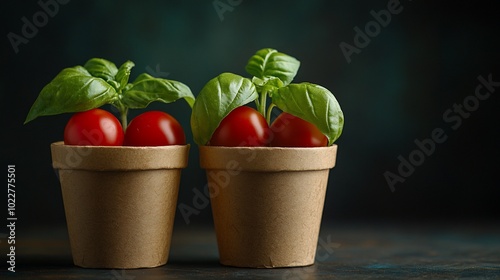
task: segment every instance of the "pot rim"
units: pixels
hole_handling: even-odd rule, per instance
[[[188,155],[190,148],[190,144],[182,145],[136,147],[128,146],[87,146],[65,145],[63,141],[59,141],[51,144],[52,164],[55,169],[85,170],[98,171],[142,170],[167,169],[178,169],[187,167],[188,161]]]
[[[231,170],[254,171],[296,171],[332,169],[335,165],[338,146],[334,143],[332,146],[322,147],[233,147],[211,146],[199,146],[200,156],[200,164],[202,168],[209,170]]]

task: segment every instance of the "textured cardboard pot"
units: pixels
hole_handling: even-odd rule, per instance
[[[51,145],[53,167],[58,170],[66,216],[72,254],[75,265],[88,268],[136,268],[161,266],[167,262],[176,207],[181,169],[187,166],[189,146],[137,147],[113,147],[69,146],[57,141]]]
[[[264,268],[302,266],[310,265],[314,263],[329,172],[335,165],[337,145],[329,147],[315,148],[221,147],[200,146],[200,163],[202,168],[206,169],[221,264],[232,266]]]

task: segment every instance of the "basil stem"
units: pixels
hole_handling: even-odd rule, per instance
[[[269,126],[271,123],[271,117],[272,109],[277,106],[273,103],[272,102],[267,110],[266,119],[266,120]]]

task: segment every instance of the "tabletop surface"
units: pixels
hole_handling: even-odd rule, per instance
[[[323,227],[320,234],[315,264],[309,267],[268,269],[254,269],[227,267],[219,264],[217,246],[214,231],[210,228],[184,228],[174,231],[169,260],[166,265],[157,268],[126,270],[86,269],[73,266],[66,228],[34,229],[17,236],[16,245],[16,273],[9,272],[4,264],[0,275],[1,279],[13,278],[18,279],[99,279],[122,280],[159,279],[326,279],[418,279],[422,278],[435,279],[500,279],[500,224],[469,224],[429,225],[342,225]],[[0,247],[3,257],[8,249],[7,242],[1,241]]]

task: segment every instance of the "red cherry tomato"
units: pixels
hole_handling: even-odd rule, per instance
[[[269,127],[264,117],[259,112],[252,108],[247,106],[241,106],[231,111],[221,122],[213,134],[208,144],[212,146],[226,146],[230,147],[243,146],[265,146],[269,135]]]
[[[173,117],[165,112],[157,111],[149,111],[135,117],[130,123],[126,130],[124,144],[126,146],[154,146],[177,145],[184,145],[186,141],[184,132],[178,121]]]
[[[71,117],[66,126],[64,132],[64,143],[67,145],[75,145],[108,146],[121,146],[124,138],[124,133],[121,125],[117,118],[113,114],[101,109],[92,109],[92,110],[76,113]]]
[[[328,142],[327,137],[314,125],[302,119],[287,113],[283,112],[274,121],[271,126],[272,138],[270,142],[270,146],[281,147],[316,147],[327,146]]]

